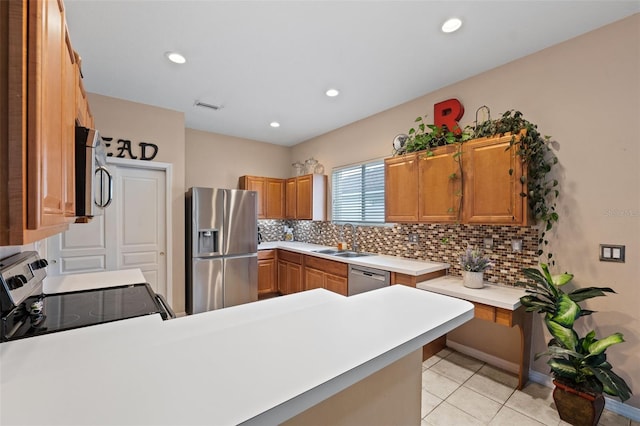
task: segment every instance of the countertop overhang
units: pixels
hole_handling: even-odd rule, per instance
[[[263,242],[258,245],[258,250],[277,249],[283,249],[307,255],[311,255],[322,258],[361,266],[376,268],[392,272],[415,276],[448,269],[450,264],[444,263],[416,260],[387,255],[373,254],[369,256],[351,258],[347,258],[326,254],[318,253],[314,251],[336,247],[325,246],[301,242],[279,241],[274,242]]]
[[[179,424],[277,424],[305,410],[387,366],[473,318],[473,305],[465,301],[400,285],[387,287],[347,298],[322,289],[318,289],[167,321],[155,316],[117,322],[9,342],[0,344],[0,424],[97,425],[129,424],[144,425]]]

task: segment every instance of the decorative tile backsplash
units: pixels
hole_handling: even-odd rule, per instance
[[[538,229],[534,227],[501,226],[450,224],[396,224],[389,226],[356,226],[357,243],[359,250],[362,251],[451,264],[449,274],[461,276],[461,269],[458,263],[459,254],[469,245],[481,248],[494,262],[494,267],[485,272],[485,280],[502,284],[513,285],[518,281],[524,279],[521,270],[526,267],[535,267],[538,263],[537,251]],[[342,226],[327,222],[268,220],[259,220],[260,231],[265,242],[283,240],[283,225],[288,224],[294,228],[294,240],[336,247],[340,237]],[[343,240],[352,245],[352,228],[346,227]],[[512,252],[512,240],[522,240],[522,251]],[[485,237],[493,240],[493,248],[484,248]],[[417,238],[417,242],[409,242],[410,233]]]

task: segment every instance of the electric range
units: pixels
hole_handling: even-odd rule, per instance
[[[148,283],[142,283],[62,293],[44,294],[42,290],[42,281],[46,276],[47,261],[40,258],[37,252],[30,251],[14,255],[0,261],[0,306],[1,310],[0,333],[0,341],[7,341],[57,332],[148,315],[160,314],[163,319],[175,318],[174,313],[161,295],[155,294]]]

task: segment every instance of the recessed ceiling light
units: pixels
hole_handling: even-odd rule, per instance
[[[462,23],[461,19],[456,18],[452,18],[445,21],[445,22],[442,26],[442,31],[446,33],[451,33],[456,31],[461,27]]]
[[[274,128],[276,128],[280,127],[280,123],[275,121],[274,121],[270,123],[270,126]]]
[[[335,89],[331,88],[333,89],[329,89],[325,92],[328,97],[335,97],[339,95],[339,90]]]
[[[174,52],[166,52],[165,55],[170,61],[175,63],[178,64],[183,64],[186,62],[186,58],[182,55],[180,53]]]

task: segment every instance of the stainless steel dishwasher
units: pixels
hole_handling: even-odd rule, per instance
[[[348,290],[348,296],[384,287],[390,285],[390,272],[373,268],[360,266],[351,264],[349,267]]]

